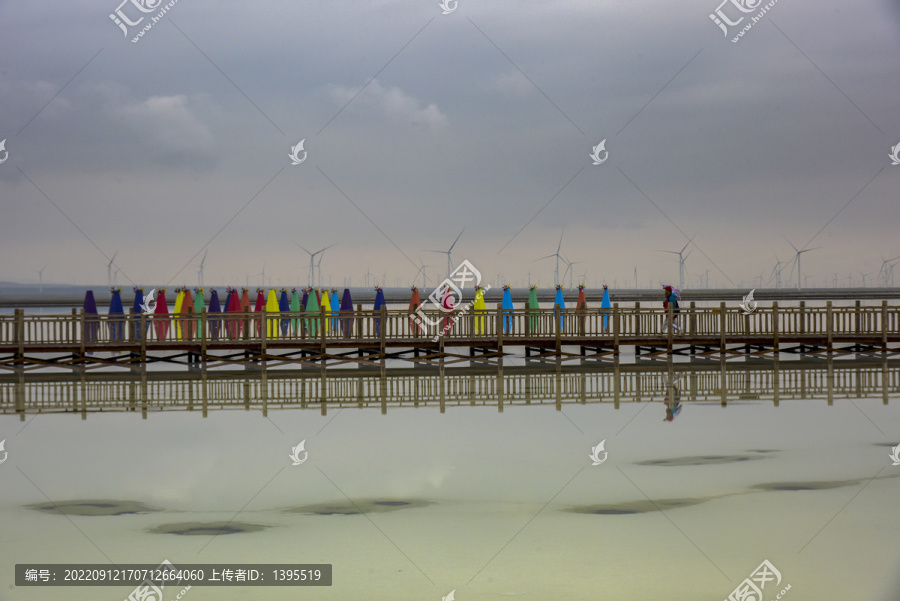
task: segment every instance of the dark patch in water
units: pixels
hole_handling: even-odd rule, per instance
[[[110,516],[147,513],[161,511],[134,501],[98,500],[72,500],[68,501],[39,503],[26,505],[28,508],[52,514],[79,516]]]
[[[844,481],[823,481],[801,482],[783,482],[758,484],[751,486],[752,489],[768,491],[803,491],[826,490],[854,486],[860,484],[863,480],[846,480]]]
[[[706,455],[702,456],[693,456],[674,458],[642,461],[636,463],[636,465],[651,466],[664,466],[668,467],[683,466],[715,465],[744,462],[746,461],[759,460],[765,458],[758,455]]]
[[[148,529],[147,531],[152,533],[184,535],[188,536],[193,535],[211,536],[261,531],[269,527],[263,525],[238,522],[226,522],[188,522],[165,524]]]
[[[900,443],[873,443],[874,446],[885,447],[887,447],[892,448],[896,446]]]
[[[375,513],[382,513],[405,509],[424,507],[434,503],[428,501],[415,499],[411,500],[377,499],[360,499],[360,500],[329,503],[322,503],[286,509],[285,512],[318,515],[357,515]]]
[[[576,506],[566,510],[572,513],[603,515],[627,515],[654,512],[693,506],[707,501],[709,499],[659,499],[651,502],[646,500],[613,504],[590,505]]]

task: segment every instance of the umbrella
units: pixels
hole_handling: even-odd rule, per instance
[[[226,312],[235,314],[243,312],[241,305],[241,300],[236,289],[229,290],[230,291],[226,305]],[[241,336],[242,328],[242,320],[235,318],[227,320],[228,337],[235,340]]]

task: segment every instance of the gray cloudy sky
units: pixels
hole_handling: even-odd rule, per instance
[[[748,284],[794,254],[782,234],[798,246],[823,247],[802,258],[811,285],[875,276],[884,258],[900,255],[900,170],[887,156],[900,139],[900,12],[894,0],[780,0],[735,44],[708,18],[721,0],[497,2],[459,0],[456,10],[444,16],[437,1],[266,1],[253,3],[180,0],[136,43],[129,41],[153,12],[126,37],[109,17],[120,0],[49,0],[41,3],[0,0],[0,132],[10,156],[0,167],[0,280],[33,281],[45,263],[44,281],[105,284],[107,259],[117,252],[120,285],[194,284],[202,249],[208,244],[206,283],[241,285],[264,267],[277,286],[306,282],[308,259],[293,241],[313,250],[334,242],[321,265],[336,287],[349,277],[360,286],[367,268],[408,285],[422,258],[436,276],[447,260],[426,250],[446,248],[465,226],[453,260],[470,259],[490,280],[522,281],[532,268],[534,281],[552,285],[553,260],[533,261],[554,251],[564,227],[563,252],[591,285],[632,279],[635,266],[641,283],[678,280],[677,259],[654,249],[680,249],[692,235],[697,246],[687,260],[688,283],[708,271],[711,285]],[[590,149],[605,137],[609,160],[592,166]],[[308,159],[293,167],[287,153],[303,138]],[[142,14],[130,1],[120,10],[133,21]],[[721,9],[734,20],[741,14],[731,2]]]

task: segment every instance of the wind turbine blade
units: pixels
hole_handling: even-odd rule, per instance
[[[309,254],[312,255],[312,253],[306,249],[301,245],[295,241],[293,243]]]
[[[797,253],[801,252],[786,238],[787,237],[782,234],[782,236]]]
[[[464,227],[463,229],[454,241],[453,243],[450,247],[447,252],[451,252],[455,245],[458,241],[465,229]]]
[[[564,233],[564,228],[563,228],[559,242],[558,247],[556,252],[559,253],[559,251],[561,248],[561,243],[563,239]]]
[[[695,235],[691,237],[681,250],[680,252],[684,252],[685,249],[691,244],[693,240],[696,236],[696,233]]]

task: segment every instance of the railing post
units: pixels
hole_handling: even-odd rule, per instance
[[[726,352],[726,320],[727,322],[726,305],[724,301],[720,303],[720,354],[724,355]]]
[[[79,314],[80,328],[80,360],[84,362],[85,356],[85,347],[86,327],[85,314],[84,309],[81,309]]]
[[[826,301],[826,325],[827,343],[826,350],[830,355],[833,351],[833,312],[832,301]],[[857,302],[857,312],[859,309],[858,300]]]
[[[319,331],[320,337],[320,353],[322,357],[323,365],[325,361],[326,347],[326,339],[325,316],[325,310],[324,305],[320,305],[319,309],[320,315]],[[382,326],[382,332],[383,330],[383,324]]]
[[[887,300],[882,300],[881,311],[881,332],[882,352],[886,352],[887,350],[888,317],[887,308]]]
[[[260,351],[262,364],[265,364],[267,351],[267,329],[268,325],[267,320],[267,314],[266,307],[263,306],[260,313],[259,327],[260,335]]]
[[[773,345],[773,352],[777,355],[779,352],[780,347],[779,338],[779,310],[778,301],[773,301],[772,314]]]
[[[857,335],[860,334],[861,330],[862,315],[861,308],[861,304],[860,300],[855,300],[855,332]]]
[[[799,305],[799,316],[800,322],[799,326],[800,334],[806,334],[806,316],[805,301],[800,300]]]
[[[497,339],[497,349],[499,353],[502,353],[503,343],[503,327],[502,303],[497,303],[496,306]]]
[[[667,352],[670,356],[673,351],[673,343],[674,321],[673,319],[674,315],[674,303],[668,303],[666,311],[667,319]]]
[[[640,314],[640,302],[636,301],[634,305],[635,312],[634,315],[634,335],[641,335],[641,328],[640,323],[641,325]]]
[[[385,358],[386,344],[387,316],[386,309],[386,305],[382,305],[380,309],[380,323],[379,334],[380,338],[379,342],[380,346],[381,360],[383,362]]]
[[[141,363],[146,363],[146,345],[148,336],[147,321],[147,314],[141,311],[140,318],[140,359]]]
[[[688,322],[688,331],[685,333],[689,335],[694,335],[696,332],[696,314],[695,310],[696,306],[695,301],[691,301],[689,306],[690,310],[690,316]]]
[[[361,304],[357,304],[356,308],[356,312],[357,318],[355,322],[357,333],[356,338],[361,340],[363,331],[363,316],[362,312],[363,310]]]
[[[526,301],[525,310],[525,335],[528,336],[532,335],[531,328],[531,308]]]
[[[612,317],[613,321],[613,355],[618,357],[619,353],[620,319],[619,304],[617,302],[613,304],[613,313]]]
[[[555,350],[557,356],[561,356],[561,310],[560,306],[557,302],[554,306],[554,318],[555,340]]]
[[[207,361],[207,336],[206,332],[207,328],[207,308],[204,306],[201,311],[200,328],[201,356],[201,360],[204,365]]]
[[[16,363],[18,364],[24,361],[25,330],[24,325],[24,309],[19,308],[15,310],[15,339],[17,343],[17,350]]]

